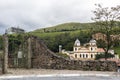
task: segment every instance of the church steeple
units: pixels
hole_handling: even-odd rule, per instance
[[[95,41],[97,40],[91,39],[89,42],[90,45],[96,45],[97,42]]]
[[[80,42],[79,39],[76,39],[75,44],[74,42],[74,46],[80,46]]]
[[[92,39],[89,41],[90,46],[89,47],[90,52],[91,51],[96,51],[97,49],[97,47],[96,42],[97,44],[96,40]]]

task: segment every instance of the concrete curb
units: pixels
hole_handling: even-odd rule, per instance
[[[84,77],[85,76],[89,76],[102,77],[120,77],[120,74],[116,75],[112,74],[114,75],[110,74],[94,74],[90,73],[92,74],[52,74],[38,75],[6,75],[0,76],[0,79],[9,79],[22,78],[28,78],[32,77],[30,78],[35,77],[76,77],[79,76],[77,77],[82,76]]]

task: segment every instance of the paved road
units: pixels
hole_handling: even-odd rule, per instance
[[[114,77],[116,76],[112,77],[107,77],[109,76],[105,77],[101,76],[97,77],[93,76],[95,77],[91,76],[75,76],[69,77],[71,76],[67,77],[32,77],[18,78],[14,78],[0,79],[1,80],[120,80],[120,77]]]

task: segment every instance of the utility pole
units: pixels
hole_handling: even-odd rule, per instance
[[[5,74],[9,71],[7,70],[8,66],[8,37],[6,33],[5,35],[3,35],[4,44],[4,48],[3,61],[2,73]]]
[[[28,48],[27,61],[27,68],[30,69],[31,67],[31,37],[29,37],[28,40]]]

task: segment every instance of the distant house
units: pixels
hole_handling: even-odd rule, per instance
[[[18,28],[15,27],[11,27],[7,29],[6,32],[8,34],[20,33],[24,33],[25,31],[26,30],[16,27]]]
[[[96,42],[97,44],[96,40],[92,39],[89,41],[90,42],[83,45],[85,46],[81,46],[80,42],[77,38],[76,40],[73,47],[73,51],[68,51],[62,50],[63,55],[64,54],[66,54],[71,58],[69,59],[80,60],[94,60],[96,55],[98,54],[105,53],[104,49],[102,48],[98,48]],[[113,58],[119,59],[118,55],[116,55],[114,54],[114,50],[109,50],[108,52],[116,56]]]
[[[106,41],[107,37],[105,34],[101,33],[96,33],[92,35],[92,38],[97,40],[101,40],[99,39]],[[116,40],[120,40],[120,34],[116,34],[118,35],[110,35],[110,36],[113,41]]]

